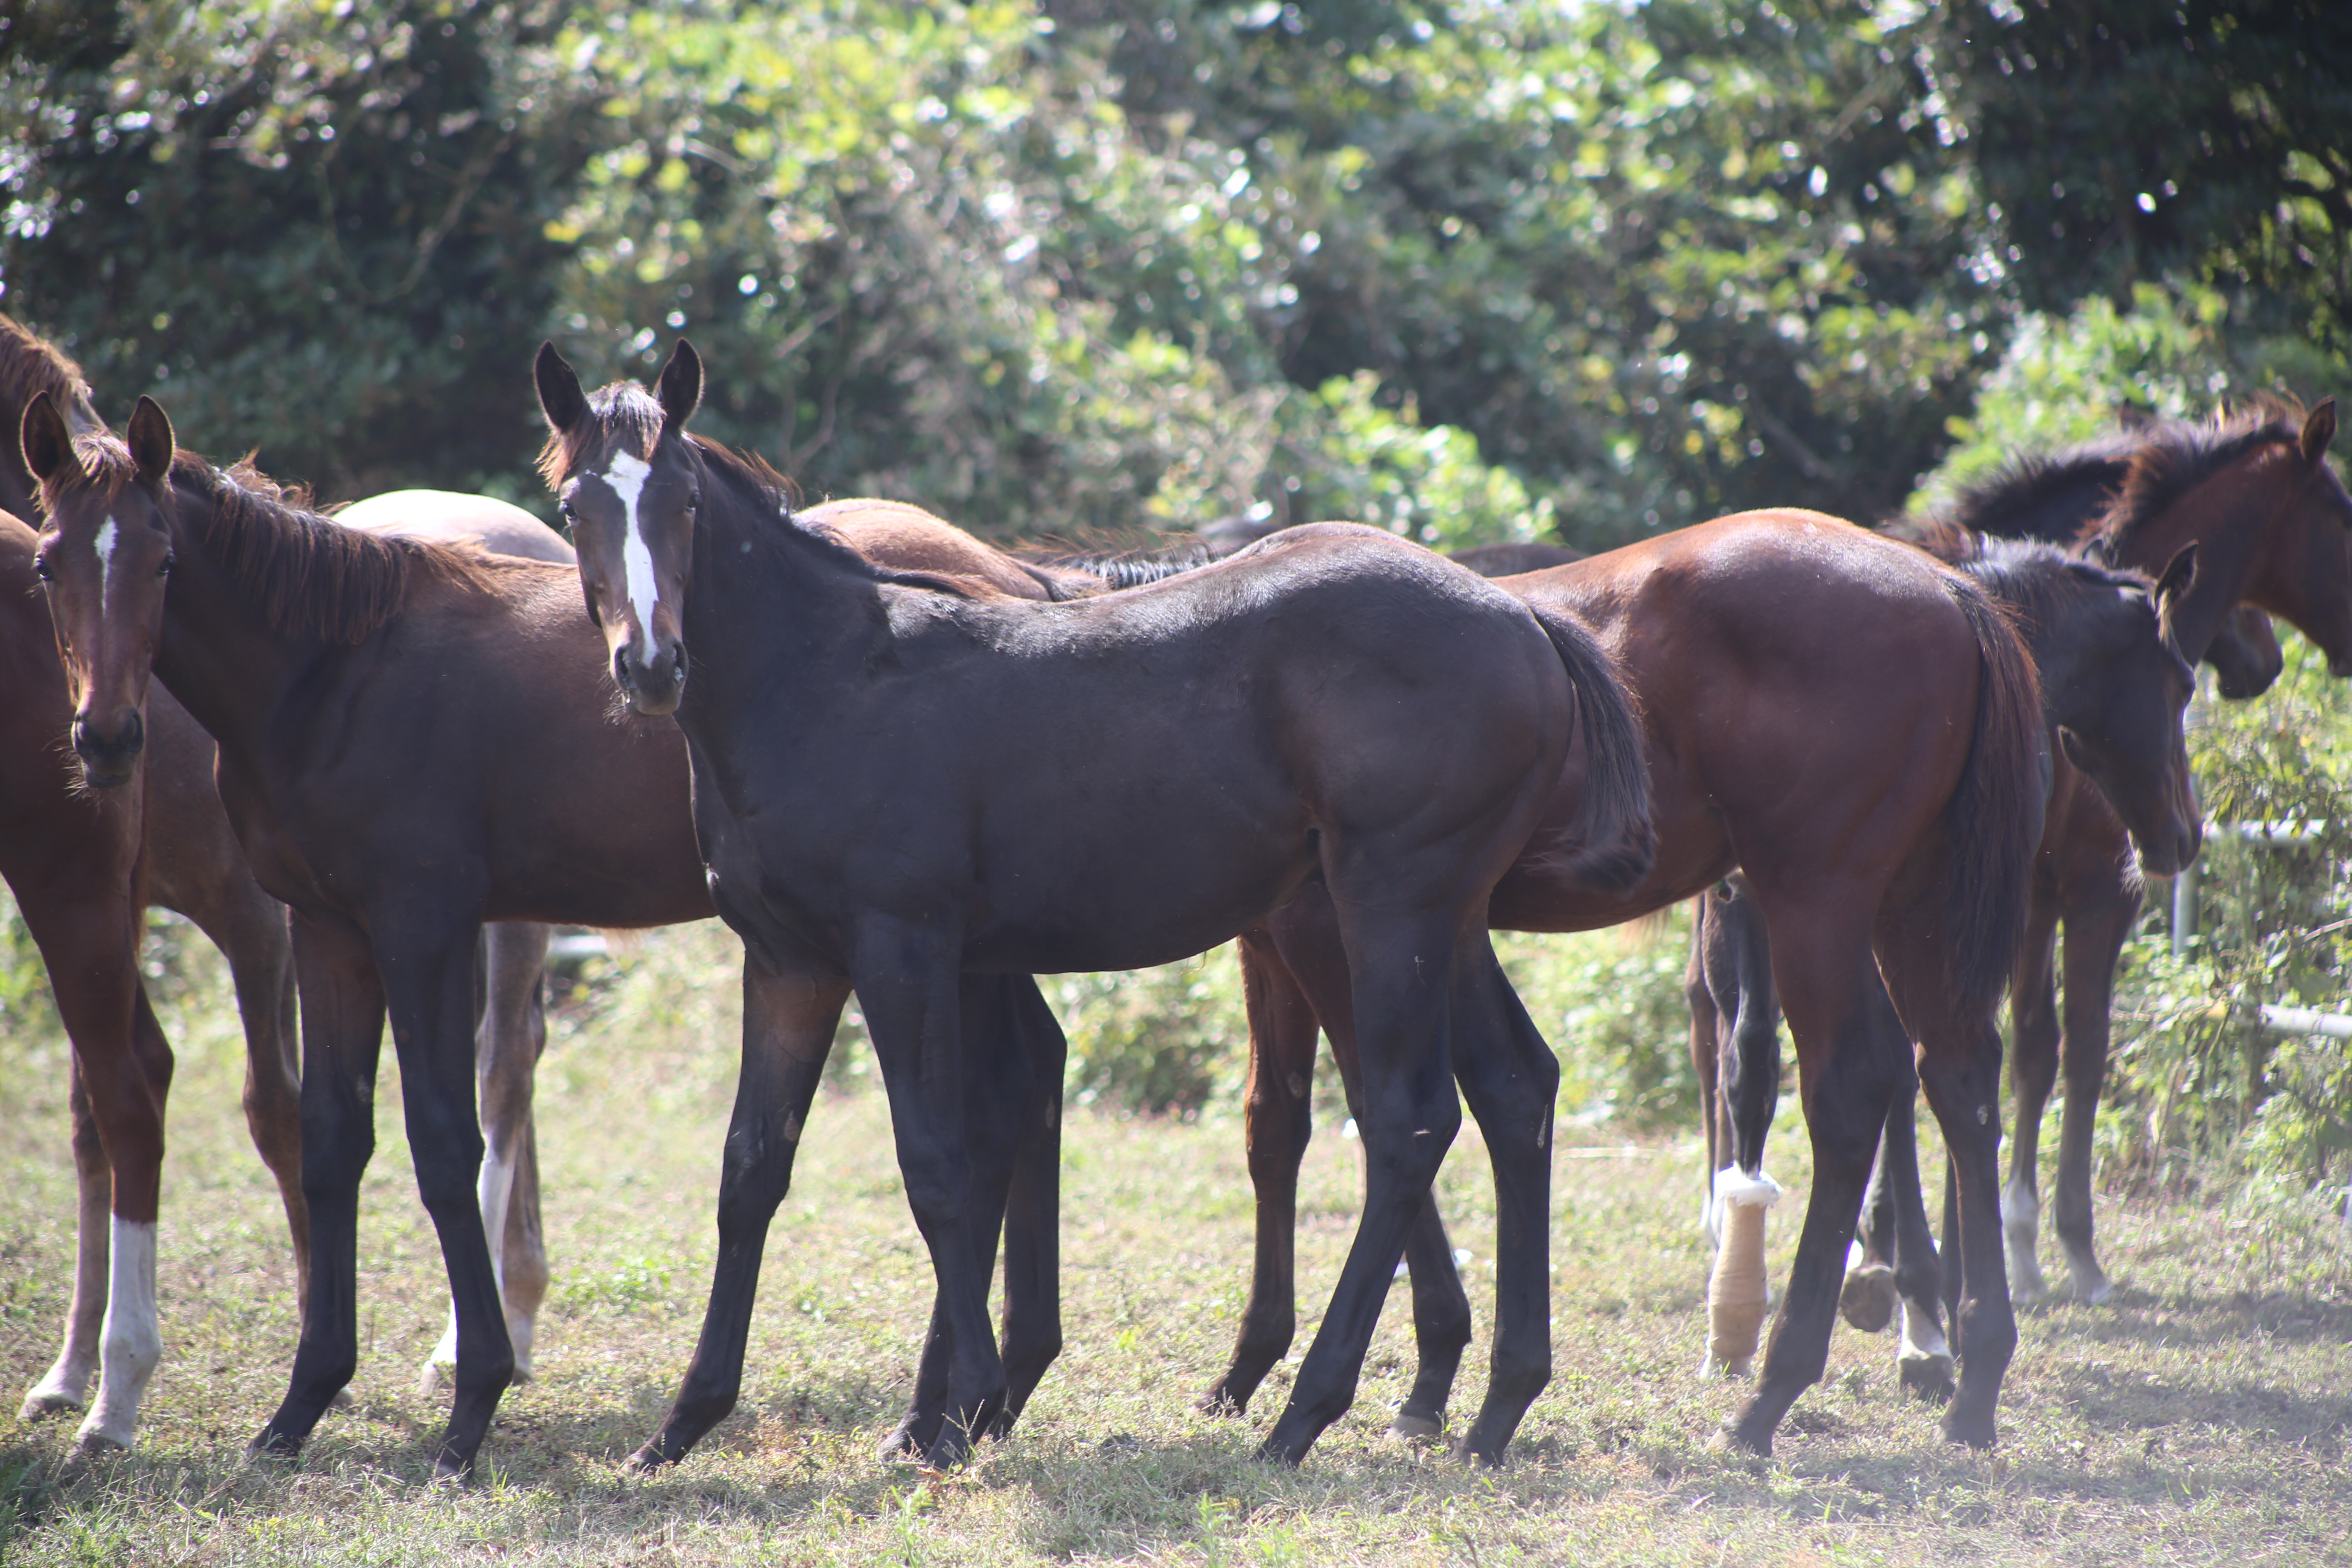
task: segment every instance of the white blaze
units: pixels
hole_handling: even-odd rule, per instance
[[[102,1359],[99,1399],[78,1434],[84,1446],[129,1448],[134,1441],[138,1408],[147,1384],[161,1359],[162,1346],[155,1296],[156,1229],[152,1223],[130,1222],[118,1217],[112,1219],[110,1294],[102,1335]]]
[[[104,609],[110,593],[110,578],[114,557],[120,542],[120,531],[116,521],[110,515],[98,531],[95,542],[96,552],[101,569],[101,591],[100,610]]]
[[[653,560],[638,510],[644,486],[651,472],[649,464],[629,453],[615,453],[602,479],[623,503],[625,521],[624,560],[628,601],[647,646],[640,654],[641,661],[650,657],[654,611],[658,602]]]

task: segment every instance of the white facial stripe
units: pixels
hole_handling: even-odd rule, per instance
[[[96,552],[101,567],[101,611],[106,605],[110,588],[110,579],[114,557],[120,542],[120,531],[116,520],[110,515],[98,531],[95,542]]]
[[[628,601],[647,647],[640,650],[641,658],[650,653],[654,612],[658,601],[652,557],[638,511],[643,488],[651,472],[649,464],[627,452],[614,453],[602,479],[623,503],[625,521],[624,561]]]

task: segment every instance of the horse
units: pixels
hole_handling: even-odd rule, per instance
[[[2259,611],[2286,619],[2325,654],[2334,674],[2352,674],[2352,500],[2325,457],[2336,426],[2332,398],[2307,410],[2267,398],[2248,409],[2204,422],[2164,421],[2143,425],[2121,447],[2024,462],[1963,496],[1948,521],[1974,532],[2017,534],[2038,516],[2043,528],[2062,529],[2052,497],[2108,500],[2080,522],[2073,545],[2095,561],[2155,572],[2188,542],[2200,545],[2198,584],[2173,622],[2184,655],[2210,660],[2231,634],[2252,648],[2277,648]],[[2014,1120],[2011,1174],[2001,1199],[2010,1274],[2021,1300],[2048,1293],[2037,1256],[2040,1214],[2036,1171],[2041,1121],[2063,1065],[2067,1089],[2053,1206],[2074,1296],[2105,1300],[2111,1288],[2095,1251],[2091,1185],[2092,1133],[2108,1056],[2113,973],[2141,903],[2141,887],[2128,862],[2125,828],[2095,791],[2078,791],[2052,807],[2063,816],[2038,857],[2023,948],[2012,985]],[[2056,931],[2064,922],[2063,1022],[2055,989]]]
[[[1633,719],[1606,660],[1571,620],[1544,616],[1393,535],[1341,524],[1291,530],[1196,571],[1144,587],[1059,604],[972,600],[883,572],[794,513],[778,476],[686,429],[703,391],[699,355],[681,338],[650,395],[628,382],[590,395],[550,343],[534,368],[551,437],[541,467],[571,524],[614,683],[635,714],[674,714],[692,756],[698,823],[720,912],[762,963],[835,1000],[856,987],[887,1085],[904,1183],[947,1309],[949,1387],[929,1463],[953,1464],[994,1424],[1007,1382],[988,1339],[971,1223],[959,1201],[967,1135],[936,1089],[976,1061],[949,1003],[959,972],[1111,970],[1169,962],[1246,931],[1314,882],[1338,904],[1365,1028],[1367,1208],[1332,1308],[1262,1456],[1293,1465],[1348,1405],[1406,1227],[1460,1121],[1456,1077],[1488,1137],[1503,1218],[1494,1380],[1466,1451],[1496,1461],[1548,1372],[1548,1141],[1556,1063],[1495,963],[1481,915],[1489,889],[1526,842],[1575,737],[1586,760],[1583,795],[1548,851],[1568,877],[1622,883],[1647,868],[1647,805]],[[698,1353],[677,1404],[639,1462],[675,1460],[726,1406],[708,1395],[736,1375]],[[721,1212],[761,1184],[768,1157],[731,1144]],[[714,1318],[749,1292],[757,1254],[713,1289]]]
[[[2040,700],[2030,658],[2003,615],[1978,585],[1916,551],[1817,512],[1786,510],[1738,514],[1497,584],[1526,604],[1588,621],[1633,687],[1644,731],[1657,836],[1656,865],[1636,888],[1607,897],[1580,887],[1542,853],[1524,855],[1496,884],[1487,916],[1496,929],[1567,931],[1616,924],[1691,897],[1743,868],[1771,934],[1771,969],[1793,1033],[1817,1170],[1795,1268],[1756,1390],[1725,1433],[1732,1447],[1767,1453],[1780,1417],[1823,1368],[1843,1263],[1887,1108],[1918,1075],[1960,1162],[1964,1276],[1961,1390],[1943,1418],[1947,1436],[1975,1446],[1992,1443],[2000,1383],[2015,1340],[1998,1243],[1996,1138],[1987,1110],[1997,1091],[2000,1045],[1993,1016],[2019,929],[2042,813]],[[1209,1408],[1239,1411],[1287,1347],[1295,1327],[1291,1232],[1318,1025],[1360,1105],[1349,979],[1328,901],[1309,894],[1243,943],[1252,1057],[1244,1115],[1257,1205],[1257,1264],[1230,1366],[1203,1396]],[[1421,1365],[1395,1423],[1408,1436],[1442,1432],[1447,1392],[1469,1331],[1468,1310],[1434,1203],[1423,1202],[1408,1245]],[[1548,822],[1576,798],[1573,770],[1560,777]]]
[[[2172,632],[2196,573],[2197,544],[2184,545],[2156,583],[2073,557],[2048,544],[1988,540],[1942,524],[1926,542],[1932,552],[1979,583],[2021,626],[2038,670],[2053,768],[2040,857],[2048,858],[2075,795],[2095,788],[2129,827],[2143,867],[2170,876],[2193,858],[2202,836],[2180,723],[2196,682]],[[1705,1371],[1747,1372],[1766,1297],[1761,1232],[1773,1191],[1762,1173],[1763,1146],[1777,1100],[1780,1050],[1767,934],[1744,879],[1732,877],[1703,897],[1687,985],[1714,1196],[1708,1216],[1718,1245],[1709,1284],[1710,1335]],[[1935,1252],[1921,1199],[1911,1096],[1903,1094],[1892,1105],[1866,1205],[1873,1263],[1850,1274],[1840,1299],[1847,1319],[1868,1330],[1885,1326],[1899,1294],[1906,1304],[1898,1368],[1903,1385],[1935,1395],[1950,1392],[1951,1362],[1939,1319]]]
[[[485,921],[539,921],[630,929],[705,918],[714,912],[688,807],[685,748],[673,726],[606,710],[601,640],[581,615],[580,575],[563,568],[339,526],[248,469],[226,473],[177,448],[161,406],[142,398],[121,440],[73,433],[45,396],[26,414],[22,444],[52,525],[43,542],[51,612],[75,681],[75,747],[89,767],[111,770],[138,752],[150,669],[219,742],[222,800],[260,883],[291,908],[303,1029],[302,1187],[309,1201],[312,1283],[288,1394],[253,1444],[262,1453],[296,1452],[355,1367],[357,1187],[373,1146],[372,1089],[386,1013],[392,1017],[421,1194],[443,1242],[458,1326],[452,1415],[435,1454],[439,1474],[469,1468],[514,1365],[480,1212],[510,1190],[514,1171],[485,1154],[472,1101],[475,944]],[[1007,1244],[1006,1358],[1031,1387],[1059,1349],[1052,1213],[1056,1197],[1062,1036],[1032,980],[974,975],[960,998],[999,1071],[972,1089],[978,1215],[1015,1208],[1022,1251]],[[797,1142],[831,1042],[841,997],[816,997],[754,962],[744,971],[744,1099],[782,1112],[735,1139]],[[740,1355],[745,1321],[707,1324]]]
[[[0,442],[0,686],[10,697],[0,708],[0,867],[44,961],[71,1049],[72,1142],[79,1193],[74,1281],[59,1354],[22,1401],[21,1421],[89,1405],[75,1441],[85,1449],[129,1448],[135,1439],[138,1405],[163,1352],[154,1303],[155,1229],[172,1053],[145,994],[137,963],[146,906],[166,907],[186,917],[221,949],[230,965],[247,1048],[244,1106],[251,1136],[278,1184],[294,1244],[298,1292],[308,1289],[307,1225],[299,1179],[298,1082],[290,955],[283,910],[263,893],[244,864],[212,780],[213,746],[192,718],[166,698],[152,710],[149,756],[123,788],[94,790],[65,743],[74,716],[67,678],[36,573],[35,483],[13,441]],[[75,429],[103,429],[78,366],[39,338],[0,315],[0,415],[12,431],[26,400],[46,392]]]

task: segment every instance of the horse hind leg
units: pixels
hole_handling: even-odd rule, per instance
[[[545,1044],[544,968],[551,928],[537,922],[511,921],[485,924],[480,945],[483,1005],[476,1032],[476,1072],[484,1152],[477,1184],[479,1205],[515,1363],[514,1383],[530,1382],[536,1315],[549,1281],[540,1210],[534,1108],[535,1070]],[[443,1391],[457,1359],[457,1322],[454,1302],[444,1332],[419,1373],[419,1393],[430,1397]]]
[[[1250,1034],[1249,1076],[1244,1103],[1245,1152],[1255,1195],[1255,1251],[1248,1299],[1227,1368],[1199,1402],[1208,1413],[1242,1415],[1264,1377],[1289,1350],[1296,1330],[1295,1245],[1297,1189],[1300,1165],[1312,1132],[1311,1088],[1318,1029],[1318,1013],[1288,959],[1339,950],[1327,900],[1311,888],[1298,902],[1316,906],[1309,915],[1286,912],[1285,935],[1297,949],[1287,953],[1274,931],[1261,928],[1243,934],[1238,946]],[[1344,958],[1339,959],[1338,990],[1346,989]]]
[[[1953,1358],[1945,1336],[1944,1271],[1926,1215],[1916,1141],[1915,1085],[1907,1081],[1896,1093],[1888,1112],[1874,1185],[1884,1191],[1884,1222],[1890,1229],[1891,1283],[1900,1309],[1901,1327],[1897,1353],[1898,1380],[1903,1387],[1934,1403],[1948,1400],[1953,1391]]]

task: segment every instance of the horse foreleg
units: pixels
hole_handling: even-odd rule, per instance
[[[1451,1023],[1456,1076],[1488,1148],[1496,1196],[1497,1235],[1495,1332],[1487,1396],[1460,1447],[1465,1457],[1498,1466],[1518,1424],[1550,1376],[1549,1246],[1551,1136],[1559,1072],[1557,1057],[1538,1031],[1496,960],[1482,929],[1465,942],[1455,967]],[[1423,1212],[1434,1218],[1434,1201],[1424,1195]]]
[[[477,1194],[514,1361],[514,1383],[529,1382],[536,1313],[549,1281],[539,1210],[533,1106],[536,1065],[545,1044],[544,966],[551,929],[542,923],[495,922],[483,927],[484,1004],[475,1036],[475,1069],[484,1148]],[[457,1318],[453,1302],[447,1325],[419,1374],[420,1393],[437,1394],[457,1357]]]
[[[1745,1376],[1750,1369],[1769,1297],[1765,1255],[1766,1221],[1780,1190],[1763,1170],[1764,1148],[1777,1106],[1780,1076],[1779,1002],[1771,973],[1769,942],[1757,900],[1743,878],[1734,877],[1710,890],[1703,901],[1702,967],[1715,1011],[1729,1026],[1718,1031],[1719,1089],[1727,1159],[1710,1176],[1710,1195],[1718,1243],[1708,1287],[1710,1334],[1702,1376],[1724,1372]]]
[[[2013,1046],[2010,1073],[2015,1102],[2010,1175],[2000,1200],[2008,1276],[2013,1300],[2028,1303],[2041,1300],[2048,1289],[2037,1257],[2040,1207],[2037,1193],[2037,1166],[2042,1121],[2057,1076],[2061,1042],[2053,961],[2060,910],[2037,877],[2012,977],[2011,1004]],[[2074,916],[2067,913],[2067,942],[2074,943]]]
[[[1894,1288],[1900,1300],[1902,1321],[1897,1364],[1901,1385],[1930,1400],[1948,1400],[1953,1389],[1953,1360],[1944,1333],[1943,1268],[1926,1215],[1916,1140],[1915,1091],[1908,1084],[1895,1094],[1887,1116],[1874,1186],[1884,1193],[1883,1220],[1889,1229]]]
[[[2111,1285],[2095,1252],[2092,1193],[2093,1134],[2110,1051],[2111,1007],[2116,966],[2140,906],[2140,894],[2118,877],[2100,889],[2104,896],[2094,909],[2078,906],[2069,914],[2064,939],[2065,988],[2063,1063],[2066,1087],[2054,1195],[2055,1223],[2070,1267],[2069,1293],[2079,1300],[2099,1303],[2111,1294]]]
[[[1318,1027],[1315,1010],[1270,931],[1263,928],[1243,934],[1238,945],[1250,1035],[1249,1076],[1244,1105],[1246,1157],[1255,1194],[1255,1247],[1249,1297],[1228,1368],[1200,1401],[1202,1408],[1214,1413],[1242,1414],[1266,1373],[1286,1353],[1296,1331],[1295,1236],[1297,1189],[1300,1164],[1311,1134],[1311,1087]]]
[[[79,1054],[68,1057],[73,1152],[76,1165],[78,1197],[75,1270],[60,1352],[51,1367],[26,1395],[18,1418],[27,1423],[52,1413],[86,1406],[90,1379],[98,1373],[108,1291],[112,1178],[83,1080]]]
[[[733,1406],[738,1397],[755,1288],[767,1230],[790,1184],[793,1161],[850,987],[845,979],[783,973],[759,963],[747,947],[743,973],[743,1040],[739,1086],[723,1154],[718,1212],[719,1249],[713,1284],[699,1337],[674,1407],[658,1433],[632,1457],[629,1467],[641,1471],[677,1460]]]
[[[303,1193],[310,1217],[310,1288],[302,1307],[303,1326],[286,1397],[252,1445],[256,1451],[293,1455],[356,1369],[356,1221],[360,1184],[373,1147],[373,1089],[385,1013],[384,994],[366,931],[342,917],[296,913],[292,924],[292,942],[302,1022],[301,1133]]]

